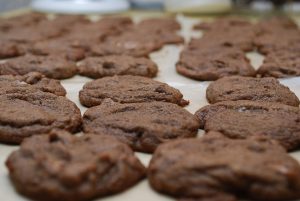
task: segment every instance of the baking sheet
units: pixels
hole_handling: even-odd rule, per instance
[[[168,45],[161,50],[150,55],[151,59],[156,62],[159,68],[159,72],[155,80],[165,82],[178,89],[183,93],[185,99],[189,100],[190,104],[185,108],[192,113],[194,113],[198,109],[208,104],[205,97],[205,93],[209,82],[200,82],[186,78],[176,73],[175,64],[179,57],[180,52],[184,46]],[[170,201],[175,199],[157,193],[150,187],[146,179],[135,186],[122,193],[115,195],[95,200],[114,201]],[[0,143],[0,201],[24,201],[30,200],[16,193],[8,177],[8,172],[4,164],[6,159],[10,153],[18,148],[18,146],[4,145]],[[67,92],[67,97],[77,104],[83,114],[85,110],[87,109],[81,105],[78,98],[78,93],[84,84],[85,83],[92,80],[88,78],[79,76],[72,77],[74,78],[61,81]],[[182,25],[182,29],[180,32],[187,42],[191,37],[201,37],[201,32],[192,30],[193,25],[201,20],[180,15],[176,17]],[[295,78],[281,79],[281,83],[287,86],[300,98],[300,77]],[[255,68],[259,67],[263,60],[262,56],[254,52],[246,54]],[[139,159],[147,166],[151,158],[151,154],[136,153]],[[135,21],[139,21],[140,19],[150,16],[147,14],[143,14],[141,15],[133,15]],[[300,151],[299,151],[290,154],[300,162]],[[197,136],[199,136],[204,132],[200,129]],[[298,23],[300,22],[300,18],[298,17]]]

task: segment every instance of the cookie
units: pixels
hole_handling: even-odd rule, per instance
[[[207,99],[209,103],[215,103],[223,101],[249,100],[257,101],[276,102],[298,107],[299,105],[299,100],[295,94],[287,87],[281,84],[277,79],[273,78],[255,78],[247,77],[234,76],[222,78],[210,84],[207,89],[206,94]]]
[[[164,83],[159,82],[151,79],[138,76],[125,75],[123,76],[118,76],[108,77],[100,79],[95,80],[85,84],[82,89],[79,93],[79,98],[81,103],[85,106],[90,107],[94,106],[99,105],[107,98],[111,99],[116,102],[123,103],[137,103],[158,101],[174,103],[183,106],[187,105],[189,102],[183,99],[183,96],[180,91]]]
[[[149,30],[150,31],[157,30],[161,30],[174,31],[172,32],[177,31],[181,29],[181,25],[173,18],[149,18],[141,21],[137,24],[138,28],[143,29]]]
[[[35,55],[43,56],[56,55],[60,55],[60,57],[63,57],[71,61],[77,61],[81,60],[85,58],[86,51],[82,47],[83,43],[80,41],[76,42],[65,37],[59,37],[61,38],[57,38],[49,40],[40,41],[35,43],[28,48],[28,52]]]
[[[147,77],[155,77],[158,71],[158,67],[154,62],[149,59],[145,58],[138,58],[130,56],[122,55],[117,56],[113,55],[97,57],[90,57],[86,58],[79,63],[78,64],[78,70],[79,74],[85,76],[93,78],[100,78],[108,76],[121,75],[135,75]]]
[[[145,37],[145,33],[141,31],[141,32],[134,32],[129,31],[122,34],[118,36],[115,36],[107,38],[103,43],[97,44],[92,47],[91,46],[90,54],[93,56],[117,55],[128,55],[138,57],[147,57],[150,53],[160,49],[162,48],[163,44],[160,39],[159,40],[157,36],[154,36],[146,35],[150,37]]]
[[[14,42],[7,40],[1,40],[0,43],[1,48],[0,49],[0,59],[5,59],[20,56],[24,54],[25,52],[21,45],[15,42]]]
[[[195,49],[195,50],[187,48],[181,53],[179,63],[178,61],[176,65],[176,69],[178,73],[187,77],[197,80],[216,80],[222,77],[234,75],[247,76],[255,76],[255,70],[251,65],[249,61],[243,52],[239,50],[234,48],[218,47],[203,49]]]
[[[190,45],[201,49],[204,48],[208,48],[217,46],[234,47],[243,51],[246,52],[252,51],[254,48],[254,44],[253,42],[257,34],[255,29],[251,26],[243,26],[241,27],[225,27],[218,29],[214,29],[210,31],[204,33],[204,35],[199,39],[195,39],[190,42]]]
[[[264,77],[270,77],[282,78],[300,76],[300,42],[299,44],[294,46],[292,45],[286,48],[283,48],[279,50],[275,51],[274,51],[266,56],[263,63],[259,68],[257,71],[257,75]]]
[[[31,55],[27,54],[27,55],[14,58],[8,60],[4,63],[0,63],[0,75],[23,75],[32,72],[38,72],[43,74],[49,78],[60,79],[64,79],[72,77],[77,73],[77,68],[75,63],[67,60],[64,58],[58,55],[43,56]]]
[[[21,143],[24,138],[34,135],[39,135],[44,133],[48,133],[54,128],[63,129],[72,132],[77,132],[81,127],[81,115],[80,111],[76,105],[65,97],[56,95],[31,88],[20,88],[12,87],[4,89],[6,90],[5,94],[0,95],[0,107],[1,111],[0,118],[0,142],[17,144]]]
[[[298,25],[290,18],[285,16],[273,16],[273,17],[260,20],[255,26],[255,27],[261,35],[262,34],[267,33],[276,32],[279,30],[286,30],[284,31],[291,30],[296,30],[298,29]]]
[[[53,131],[48,135],[36,136],[26,139],[18,150],[13,152],[8,158],[6,162],[10,174],[10,178],[18,192],[35,200],[60,201],[80,201],[91,200],[95,198],[117,193],[129,188],[134,185],[144,177],[145,172],[145,168],[135,156],[128,146],[108,136],[90,134],[78,137],[70,135],[69,133],[61,131]]]
[[[225,101],[206,106],[197,111],[195,115],[198,117],[200,124],[200,128],[204,128],[207,131],[219,131],[229,138],[248,138],[255,135],[266,136],[278,141],[286,149],[290,151],[299,148],[300,144],[300,112],[299,108],[278,103],[263,102],[257,101],[241,100],[239,101]]]
[[[246,26],[252,26],[252,23],[249,21],[240,17],[235,16],[231,16],[229,17],[225,17],[219,18],[211,22],[201,22],[195,25],[194,28],[194,29],[199,30],[206,30],[204,31],[213,30],[218,30],[226,28],[229,28],[238,27],[238,28]]]
[[[47,18],[45,14],[31,12],[26,14],[15,16],[16,17],[2,18],[0,20],[0,31],[8,31],[16,27],[22,27],[31,26],[36,24],[40,22],[40,21],[47,20]]]
[[[0,78],[0,88],[3,89],[0,93],[1,94],[5,93],[5,88],[9,87],[7,86],[14,87],[19,88],[19,87],[23,88],[32,87],[39,90],[46,92],[52,93],[59,96],[64,96],[66,95],[66,91],[63,86],[62,86],[58,80],[50,79],[41,74],[36,72],[31,72],[33,73],[26,74],[22,76],[16,75],[1,75]]]
[[[186,200],[209,200],[213,201],[230,200],[238,200],[238,198],[244,198],[251,200],[266,200],[270,201],[289,200],[296,200],[300,198],[300,167],[298,162],[287,154],[277,143],[264,139],[245,139],[234,140],[221,137],[220,133],[210,132],[206,136],[196,139],[183,139],[174,141],[160,145],[155,152],[149,166],[148,173],[149,182],[156,191]]]
[[[176,104],[161,102],[139,103],[124,104],[116,103],[108,100],[103,102],[100,106],[92,107],[85,112],[83,119],[83,128],[84,132],[114,136],[121,141],[127,144],[132,148],[137,151],[150,153],[154,151],[159,144],[179,138],[184,138],[195,137],[197,133],[199,125],[197,119],[187,111]]]
[[[266,55],[275,51],[288,48],[296,44],[300,44],[300,30],[283,30],[277,29],[276,31],[272,32],[267,32],[267,33],[256,36],[254,40],[254,43],[260,53]]]

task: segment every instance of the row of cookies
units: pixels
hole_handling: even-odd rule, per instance
[[[247,20],[232,17],[222,18],[211,23],[201,23],[195,26],[198,29],[204,30],[204,35],[198,39],[192,39],[182,52],[176,67],[178,73],[190,78],[198,80],[215,80],[219,78],[232,75],[269,77],[270,76],[279,78],[284,77],[291,77],[300,75],[299,66],[300,31],[297,25],[291,19],[282,17],[276,17],[261,21],[256,24],[253,24]],[[245,53],[256,49],[265,56],[264,62],[256,72],[252,67]]]
[[[161,48],[166,44],[175,44],[183,42],[183,38],[175,33],[180,29],[180,25],[173,18],[155,19],[147,19],[135,24],[129,17],[109,17],[103,18],[97,21],[91,21],[82,16],[58,16],[51,20],[40,14],[26,14],[28,15],[0,20],[0,40],[2,47],[0,54],[0,58],[8,60],[1,63],[0,70],[1,75],[11,74],[16,75],[22,75],[34,71],[39,72],[50,78],[61,79],[66,79],[78,74],[94,78],[97,78],[119,74],[130,74],[150,77],[154,77],[157,72],[157,67],[152,61],[147,58],[150,53]],[[58,34],[51,34],[53,31]],[[80,61],[77,66],[76,61]]]
[[[186,103],[179,92],[164,84],[147,78],[134,76],[116,76],[99,79],[86,84],[82,91],[85,95],[84,101],[93,101],[97,97],[99,106],[88,108],[83,117],[83,128],[85,135],[78,137],[61,130],[52,130],[42,135],[38,134],[24,140],[20,148],[9,156],[6,163],[10,173],[10,177],[17,190],[24,195],[39,200],[63,200],[82,201],[117,193],[131,187],[146,176],[154,190],[174,197],[180,200],[236,200],[241,197],[253,200],[292,200],[300,198],[300,165],[286,153],[286,150],[275,141],[270,140],[267,136],[250,135],[245,138],[232,139],[223,133],[211,131],[199,139],[195,138],[202,116],[197,112],[198,119],[179,106],[182,102]],[[282,104],[254,101],[257,105],[247,103],[241,107],[238,101],[231,101],[233,106],[238,112],[250,117],[248,121],[263,114],[263,119],[269,128],[280,123],[276,117],[285,118],[289,121],[293,118],[299,118],[299,108]],[[299,104],[299,100],[285,87],[281,85],[273,78],[248,78],[244,82],[250,89],[254,87],[264,89],[270,87],[270,93],[278,90],[281,94],[273,94],[274,98],[269,101],[286,100],[294,97],[293,105]],[[234,122],[232,113],[227,113],[226,101],[222,101],[220,107],[210,109],[215,113],[224,113],[223,118],[218,118],[210,114],[205,117],[206,121],[215,120],[219,124],[224,119],[228,119],[239,126],[245,126],[239,123]],[[135,150],[154,153],[147,171],[134,155],[129,146]],[[241,76],[217,80],[210,88],[217,89],[211,96],[216,93],[223,94],[217,86],[230,85],[230,79],[246,79]],[[15,116],[15,123],[32,112],[36,109],[26,105],[22,115]],[[290,133],[294,129],[298,130],[297,125],[290,122],[290,128],[285,123],[276,127],[287,126],[283,129]],[[247,127],[241,127],[241,133],[245,132],[252,126],[250,122]],[[156,96],[153,91],[161,92],[166,98],[161,100],[161,96]],[[28,125],[27,129],[35,128],[39,123],[35,121],[32,125]],[[39,98],[39,104],[47,107],[43,98]],[[177,97],[177,104],[160,101],[172,101]],[[24,82],[32,79],[16,77]],[[267,84],[252,82],[264,80]],[[288,109],[296,114],[284,112]],[[13,80],[11,76],[5,80]],[[165,99],[172,95],[173,99]],[[270,115],[271,121],[266,120]],[[241,115],[239,119],[245,120]],[[129,103],[123,102],[130,99]],[[272,125],[267,124],[274,121]]]

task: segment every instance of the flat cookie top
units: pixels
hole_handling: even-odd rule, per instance
[[[32,72],[38,72],[44,74],[46,77],[51,78],[60,79],[64,79],[72,77],[77,73],[77,69],[75,63],[67,60],[64,58],[57,55],[46,56],[27,55],[19,57],[10,59],[0,65],[0,75],[23,75]]]
[[[266,56],[262,65],[257,71],[258,75],[266,77],[270,77],[270,76],[274,77],[279,78],[291,77],[300,76],[300,43],[294,45],[275,51],[274,51]]]
[[[80,129],[81,123],[81,115],[80,111],[76,105],[65,97],[55,95],[50,93],[46,93],[32,88],[19,88],[15,87],[7,90],[5,94],[0,95],[0,141],[6,143],[20,143],[25,138],[34,135],[38,135],[44,133],[48,133],[55,128],[64,129],[71,132],[76,132]]]
[[[158,69],[157,65],[149,59],[145,58],[138,58],[130,56],[122,55],[117,56],[111,55],[112,56],[93,57],[89,57],[81,61],[78,65],[78,70],[80,75],[87,76],[93,78],[100,78],[108,76],[119,75],[135,75],[149,77],[155,77],[157,73]]]
[[[238,101],[225,101],[206,106],[197,111],[195,115],[197,116],[200,122],[200,127],[205,129],[207,131],[219,131],[229,138],[247,138],[254,135],[267,136],[278,141],[288,150],[294,150],[300,147],[300,112],[299,108],[278,103],[263,102],[257,101],[242,100]]]
[[[248,100],[258,101],[277,102],[289,105],[299,107],[299,100],[295,94],[287,87],[281,84],[277,79],[273,78],[255,78],[247,77],[233,76],[231,77],[225,77],[218,80],[210,84],[207,89],[206,94],[207,99],[210,103],[214,103],[223,101]]]
[[[196,136],[199,125],[196,118],[187,111],[176,104],[161,102],[139,103],[121,104],[110,101],[106,101],[99,106],[93,107],[87,110],[84,115],[84,119],[83,130],[86,132],[92,132],[98,134],[102,134],[114,136],[131,146],[134,150],[151,153],[160,144],[174,139],[192,137]]]
[[[77,137],[63,131],[54,131],[48,135],[35,136],[25,140],[19,149],[11,154],[7,160],[6,164],[10,172],[10,176],[17,190],[21,193],[29,197],[39,200],[76,201],[82,201],[104,196],[122,191],[135,184],[144,177],[145,169],[128,146],[109,136],[97,135],[91,134]]]
[[[255,71],[248,60],[243,52],[234,48],[218,47],[213,48],[203,49],[189,49],[187,48],[181,53],[179,62],[176,65],[177,72],[187,77],[198,80],[215,80],[223,77],[232,75],[251,76],[255,76]]]
[[[188,101],[184,100],[182,95],[180,91],[164,83],[147,78],[142,77],[138,76],[125,75],[121,76],[108,77],[100,79],[95,80],[85,84],[80,92],[79,91],[80,102],[84,105],[88,107],[99,105],[106,99],[109,98],[116,102],[123,103],[137,103],[158,101],[174,103],[183,106],[187,105]]]
[[[137,24],[137,27],[140,29],[145,29],[150,31],[157,30],[161,30],[174,31],[172,32],[177,31],[181,29],[181,25],[177,22],[175,18],[150,18],[143,20]]]
[[[186,139],[176,140],[162,145],[155,151],[148,170],[148,176],[151,186],[157,191],[181,198],[195,198],[193,200],[216,200],[220,201],[224,199],[212,199],[222,197],[229,198],[227,200],[236,200],[230,196],[237,197],[242,196],[254,200],[296,200],[300,198],[300,167],[297,161],[291,157],[276,143],[263,139],[233,140],[221,137],[219,133],[211,132],[205,136],[197,139]]]
[[[1,90],[0,94],[5,94],[5,88],[11,87],[22,88],[26,87],[25,88],[29,87],[40,90],[44,92],[47,92],[52,93],[59,96],[64,96],[66,95],[66,91],[63,86],[62,86],[58,80],[50,79],[41,74],[36,72],[31,72],[33,73],[29,73],[22,76],[16,75],[1,75],[0,78],[0,86]]]

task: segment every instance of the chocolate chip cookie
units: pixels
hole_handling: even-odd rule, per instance
[[[289,105],[299,107],[299,100],[295,94],[287,87],[281,84],[277,79],[273,78],[255,78],[247,77],[234,76],[222,78],[210,84],[207,89],[206,94],[207,100],[211,103],[215,103],[223,101],[249,100],[258,101],[277,102]]]
[[[158,101],[174,103],[183,106],[187,105],[189,102],[183,99],[183,96],[180,91],[164,83],[159,82],[151,79],[138,76],[125,75],[123,76],[118,76],[108,77],[100,79],[95,80],[85,84],[82,89],[79,93],[79,98],[81,103],[85,106],[90,107],[94,106],[99,105],[106,99],[110,99],[116,102],[123,103],[137,103]]]
[[[211,132],[204,137],[197,139],[183,139],[174,141],[160,145],[155,152],[149,166],[148,173],[149,182],[154,189],[160,192],[179,198],[179,200],[209,200],[213,201],[230,200],[238,200],[238,198],[244,198],[251,200],[266,200],[270,201],[289,200],[296,200],[300,198],[300,167],[298,162],[287,154],[277,143],[262,138],[243,140],[245,139],[234,140],[222,137],[219,133]]]
[[[243,52],[239,50],[234,48],[222,47],[213,47],[215,48],[201,49],[191,49],[187,48],[181,53],[179,62],[176,65],[176,69],[178,73],[190,78],[197,80],[214,80],[218,79],[222,77],[234,75],[249,76],[255,76],[256,72]]]
[[[72,132],[77,132],[81,126],[81,115],[80,111],[76,105],[65,97],[55,95],[31,88],[21,88],[11,87],[6,89],[5,94],[0,95],[0,142],[5,143],[12,143],[16,144],[21,143],[24,138],[34,135],[39,135],[44,133],[48,133],[55,128],[63,129]]]
[[[136,151],[146,152],[150,153],[154,151],[159,144],[179,138],[184,138],[195,137],[197,133],[199,125],[197,119],[187,111],[176,104],[161,102],[140,103],[122,104],[108,100],[103,102],[100,106],[92,107],[85,112],[83,119],[83,128],[84,132],[88,132],[113,136],[132,147]]]
[[[281,145],[290,151],[299,148],[300,144],[300,112],[299,108],[278,103],[263,102],[259,101],[239,100],[241,101],[225,101],[204,107],[197,111],[195,115],[198,117],[200,124],[200,128],[204,128],[207,131],[219,131],[229,138],[248,138],[255,135],[263,136],[267,136],[275,140],[279,141]]]
[[[69,133],[61,131],[53,131],[48,135],[36,136],[26,139],[18,150],[13,152],[7,159],[6,164],[9,170],[11,180],[18,192],[35,200],[60,201],[84,201],[120,192],[134,185],[144,177],[145,173],[145,168],[135,156],[131,149],[126,145],[108,136],[90,134],[78,137],[70,135]]]
[[[85,76],[93,78],[100,78],[108,76],[119,75],[135,75],[147,77],[155,77],[158,71],[158,67],[154,62],[149,59],[145,58],[138,58],[130,56],[122,55],[117,56],[115,55],[108,55],[110,56],[94,57],[89,57],[83,60],[77,65],[78,67],[79,74]]]
[[[16,75],[1,75],[0,78],[0,86],[1,90],[0,94],[5,94],[5,92],[6,88],[10,87],[23,88],[32,87],[39,90],[46,92],[52,93],[59,96],[64,96],[66,95],[66,91],[63,86],[62,86],[58,80],[50,79],[41,74],[36,72],[31,72],[33,73],[29,73],[22,76]]]
[[[263,63],[257,71],[257,74],[264,77],[274,77],[279,78],[292,77],[299,76],[300,74],[300,43],[297,45],[292,45],[288,47],[284,48],[279,49],[281,50],[274,51],[266,56]]]
[[[59,55],[42,56],[32,55],[27,55],[14,58],[10,59],[5,62],[0,64],[0,75],[23,75],[32,72],[38,72],[43,74],[49,78],[60,79],[64,79],[72,77],[77,73],[77,68],[75,63],[67,60]]]

